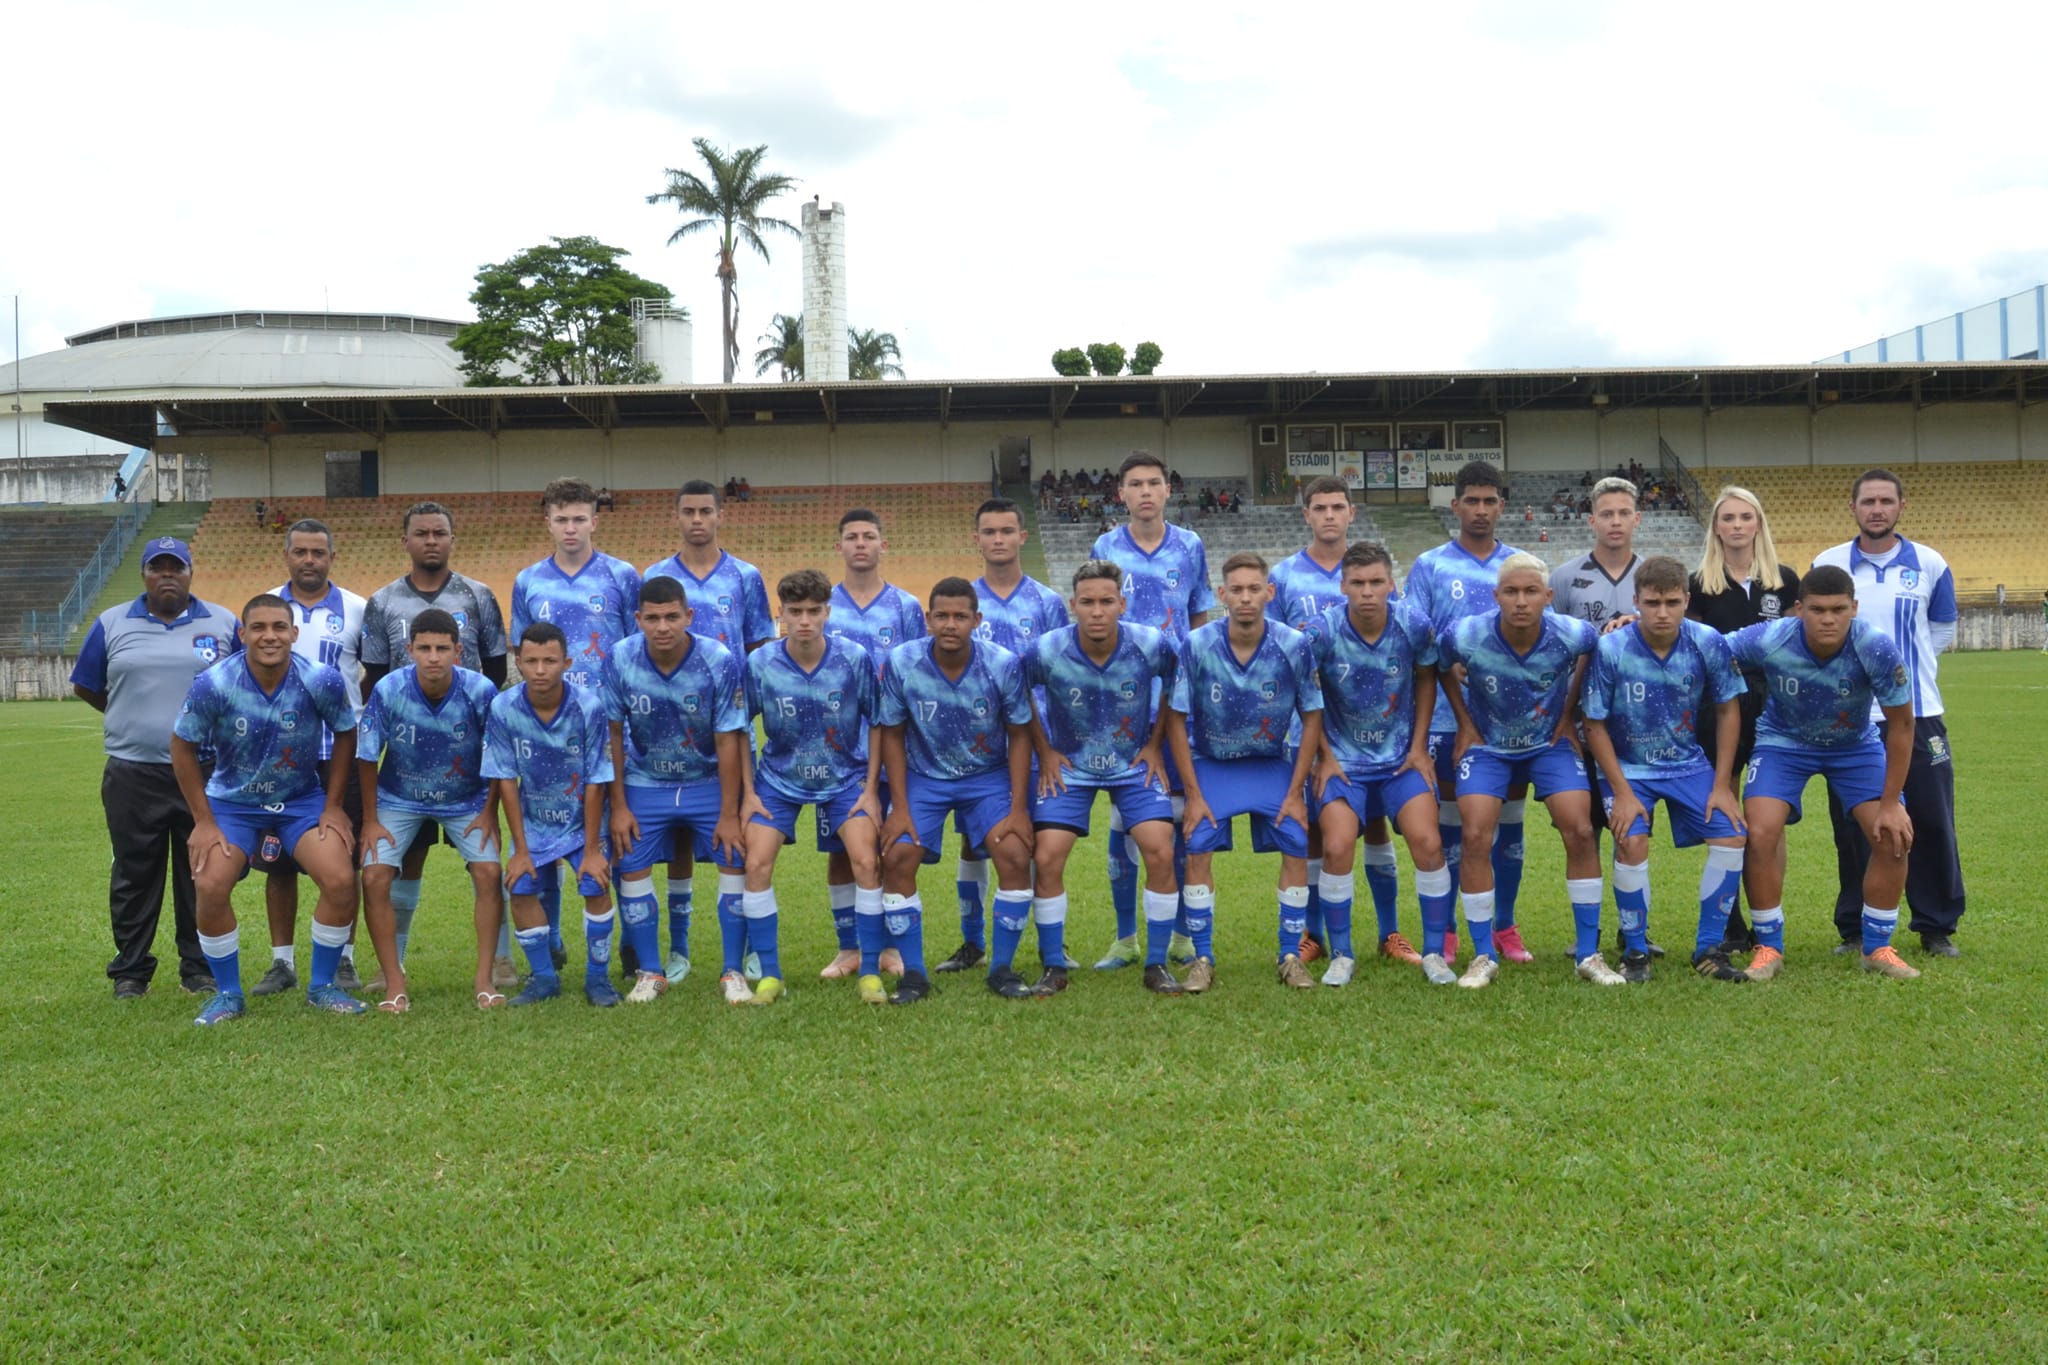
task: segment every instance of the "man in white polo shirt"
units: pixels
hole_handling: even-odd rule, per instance
[[[1860,474],[1852,487],[1852,511],[1860,530],[1856,539],[1822,552],[1813,562],[1848,570],[1854,583],[1858,617],[1887,635],[1897,647],[1910,677],[1915,721],[1914,749],[1903,795],[1914,832],[1904,896],[1911,912],[1910,926],[1930,956],[1960,956],[1952,940],[1965,909],[1965,891],[1955,836],[1953,766],[1937,681],[1937,656],[1953,644],[1959,618],[1952,571],[1942,554],[1897,533],[1905,505],[1902,481],[1893,473],[1880,467]],[[1830,799],[1841,879],[1834,921],[1849,951],[1860,951],[1861,878],[1870,853],[1859,826]]]

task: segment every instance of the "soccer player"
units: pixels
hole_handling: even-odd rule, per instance
[[[303,519],[293,524],[285,534],[284,557],[289,578],[271,593],[290,605],[296,628],[291,651],[306,662],[335,668],[342,677],[352,710],[359,716],[363,703],[360,649],[365,599],[330,580],[335,554],[331,530],[319,520]],[[252,853],[250,869],[266,873],[265,897],[273,963],[248,993],[264,997],[296,986],[295,941],[299,870],[277,836],[271,835]],[[345,764],[344,810],[350,819],[352,839],[360,834],[361,802],[354,762]],[[363,989],[353,962],[354,942],[344,945],[334,980],[345,992]],[[324,789],[333,753],[333,733],[322,731],[319,776]]]
[[[607,713],[598,690],[569,681],[570,650],[567,635],[559,625],[542,619],[523,626],[516,656],[523,684],[499,693],[490,704],[482,766],[505,816],[510,851],[505,874],[518,941],[531,969],[528,983],[508,1004],[526,1007],[560,995],[559,931],[547,919],[541,892],[550,884],[559,887],[559,866],[564,860],[576,869],[585,906],[586,1000],[606,1008],[620,1003],[607,975],[614,914],[608,890],[610,873],[605,840],[606,795],[613,778]]]
[[[891,1004],[912,1004],[928,996],[917,880],[920,864],[938,861],[948,815],[960,824],[964,846],[986,850],[998,877],[988,987],[1008,999],[1034,995],[1012,965],[1031,907],[1032,830],[1029,803],[1031,703],[1017,655],[972,638],[980,619],[977,593],[967,580],[948,576],[931,589],[926,618],[931,637],[896,646],[882,672],[879,736],[894,802],[882,832],[885,929],[902,956],[903,972]]]
[[[641,577],[629,563],[595,550],[594,537],[598,524],[596,491],[582,479],[560,478],[549,483],[541,495],[544,526],[555,547],[550,556],[518,572],[511,596],[511,637],[523,641],[528,624],[550,622],[564,632],[569,662],[564,677],[571,686],[594,690],[601,685],[602,660],[633,630]],[[550,931],[555,967],[566,959],[561,933],[559,864],[551,860],[536,868],[538,897]],[[510,941],[501,933],[498,957],[509,958]]]
[[[1130,516],[1127,523],[1097,536],[1090,557],[1114,562],[1126,573],[1122,587],[1128,621],[1163,630],[1178,646],[1192,630],[1206,623],[1218,604],[1210,583],[1205,546],[1198,535],[1165,521],[1170,482],[1162,459],[1140,449],[1127,457],[1117,471],[1118,489]],[[1107,852],[1117,936],[1106,955],[1094,965],[1097,970],[1116,970],[1142,960],[1137,938],[1137,870],[1118,824],[1121,817],[1113,811]],[[1177,961],[1194,952],[1180,913],[1173,954]]]
[[[373,688],[359,727],[357,757],[364,810],[362,852],[365,917],[378,953],[388,1010],[403,1012],[409,1007],[404,959],[416,906],[395,902],[394,885],[421,832],[438,826],[467,864],[473,891],[473,918],[477,943],[475,1002],[481,1010],[504,1004],[505,996],[496,989],[493,959],[502,908],[502,877],[497,855],[497,801],[482,768],[484,743],[496,687],[486,675],[460,665],[461,628],[448,611],[430,607],[413,616],[408,630],[411,664],[380,679]]]
[[[668,989],[672,978],[650,965],[660,960],[653,880],[646,874],[673,849],[720,867],[719,915],[728,999],[747,986],[739,974],[746,935],[742,912],[744,851],[738,815],[746,730],[741,653],[691,630],[693,613],[682,582],[671,574],[650,574],[643,583],[637,620],[641,633],[622,642],[607,660],[604,684],[614,770],[623,784],[623,799],[613,799],[610,820],[623,933],[633,948],[635,981],[627,1000],[648,1004]],[[677,844],[686,829],[692,842]]]
[[[339,672],[295,657],[292,610],[282,598],[262,593],[245,604],[241,624],[244,652],[216,663],[194,679],[170,739],[172,765],[195,824],[189,841],[200,941],[217,988],[194,1021],[207,1026],[239,1018],[245,1010],[240,974],[238,931],[230,894],[265,836],[278,837],[319,889],[307,1003],[331,1013],[360,1014],[365,1006],[333,983],[342,947],[348,941],[357,911],[357,887],[350,856],[354,838],[342,807],[347,763],[353,754],[356,717]],[[338,761],[330,768],[323,791],[317,769],[323,729],[332,734]],[[210,777],[201,769],[202,748],[215,755]]]
[[[1740,700],[1746,686],[1720,633],[1686,617],[1689,596],[1684,567],[1667,556],[1654,556],[1631,567],[1635,586],[1631,623],[1600,637],[1581,701],[1588,745],[1597,764],[1603,810],[1616,840],[1613,880],[1623,943],[1620,973],[1627,982],[1648,981],[1651,971],[1647,922],[1650,908],[1649,840],[1659,800],[1669,811],[1674,847],[1709,845],[1699,891],[1699,914],[1692,963],[1701,976],[1724,981],[1746,980],[1722,946],[1744,864],[1744,824],[1733,788],[1733,765],[1741,725]],[[1716,735],[1716,759],[1708,760],[1697,735],[1709,716]]]
[[[1095,795],[1106,794],[1142,858],[1146,875],[1144,902],[1147,936],[1143,985],[1158,994],[1179,994],[1182,988],[1167,964],[1177,905],[1172,809],[1163,754],[1165,713],[1158,698],[1171,688],[1178,661],[1173,642],[1160,630],[1123,622],[1122,569],[1106,560],[1090,560],[1078,567],[1073,580],[1075,625],[1055,629],[1034,638],[1025,657],[1026,679],[1042,697],[1038,757],[1039,779],[1033,810],[1036,854],[1034,911],[1045,974],[1033,989],[1047,995],[1065,988],[1066,865],[1076,840],[1088,833]]]
[[[878,681],[883,664],[894,647],[926,636],[924,612],[913,596],[883,579],[881,566],[888,547],[878,515],[868,509],[858,508],[847,511],[839,521],[837,547],[844,566],[842,582],[833,589],[824,630],[828,637],[861,645],[876,668]],[[857,883],[847,853],[832,849],[828,840],[827,890],[839,946],[838,956],[820,974],[828,980],[858,973],[860,958],[856,924]],[[958,882],[962,926],[980,926],[985,861],[971,858],[963,848]],[[882,952],[882,971],[900,975],[902,961],[893,947]],[[866,757],[865,746],[855,756]]]
[[[643,581],[664,575],[684,584],[687,596],[685,615],[691,634],[716,642],[740,659],[774,637],[764,578],[753,564],[728,554],[721,546],[723,496],[717,486],[706,479],[692,479],[680,485],[675,512],[683,543],[679,552],[644,569]],[[668,863],[667,912],[671,949],[663,968],[672,984],[682,982],[690,971],[689,942],[694,890],[691,861],[679,852]],[[628,970],[638,970],[635,942],[629,937],[621,952]]]
[[[758,760],[743,769],[742,813],[746,852],[742,910],[751,951],[760,958],[760,981],[749,996],[728,995],[736,1003],[771,1003],[782,993],[773,869],[782,846],[793,840],[803,807],[813,806],[819,847],[844,859],[852,881],[860,987],[864,998],[877,1003],[883,996],[879,962],[883,936],[879,836],[883,817],[878,791],[879,747],[866,744],[866,732],[878,716],[879,678],[874,662],[856,641],[827,637],[833,586],[821,572],[806,568],[784,576],[776,586],[783,636],[746,658],[745,695],[749,718],[760,717],[765,737]]]
[[[1872,850],[1861,886],[1860,944],[1865,968],[1896,980],[1920,976],[1890,945],[1916,830],[1901,797],[1912,758],[1915,731],[1910,672],[1889,636],[1859,618],[1854,579],[1841,567],[1824,564],[1809,571],[1801,581],[1801,616],[1744,628],[1727,639],[1737,662],[1764,671],[1769,692],[1744,786],[1753,928],[1758,942],[1747,972],[1752,981],[1775,977],[1783,964],[1782,872],[1779,851],[1786,825],[1800,819],[1802,790],[1813,775],[1825,776],[1831,793],[1857,823]],[[1868,716],[1874,702],[1885,717],[1882,738]]]
[[[1530,785],[1549,811],[1565,847],[1567,888],[1576,930],[1575,960],[1579,976],[1598,985],[1620,985],[1624,980],[1600,953],[1599,934],[1603,892],[1583,759],[1576,738],[1577,700],[1598,633],[1583,621],[1549,612],[1548,568],[1535,554],[1515,553],[1500,563],[1493,611],[1455,621],[1438,639],[1441,666],[1463,665],[1467,675],[1462,697],[1452,688],[1446,694],[1458,724],[1453,750],[1458,803],[1465,839],[1461,860],[1461,896],[1476,956],[1456,984],[1472,990],[1488,985],[1499,971],[1493,943],[1495,872],[1488,854],[1510,790]]]
[[[1953,940],[1967,903],[1954,826],[1954,768],[1937,678],[1938,656],[1953,645],[1959,616],[1953,575],[1943,554],[1897,533],[1907,505],[1901,480],[1887,469],[1870,469],[1852,485],[1852,512],[1859,526],[1857,538],[1817,554],[1813,566],[1833,565],[1851,574],[1860,619],[1890,638],[1908,669],[1915,720],[1912,756],[1903,790],[1915,837],[1906,872],[1905,898],[1911,912],[1910,927],[1929,956],[1960,957]],[[1845,952],[1855,950],[1862,907],[1869,902],[1858,894],[1873,852],[1863,841],[1861,825],[1831,800],[1838,860],[1838,891],[1834,919]]]
[[[1278,978],[1291,988],[1316,985],[1299,957],[1308,899],[1306,779],[1322,746],[1323,703],[1309,637],[1264,615],[1273,591],[1266,560],[1253,552],[1233,554],[1223,565],[1226,619],[1198,627],[1184,641],[1168,704],[1167,738],[1184,787],[1187,860],[1182,896],[1195,957],[1182,988],[1196,994],[1213,986],[1215,974],[1213,852],[1228,845],[1232,819],[1249,813],[1256,838],[1269,841],[1280,851]],[[1296,716],[1303,726],[1290,763],[1287,735]]]
[[[1452,509],[1459,532],[1443,545],[1417,555],[1406,582],[1407,599],[1429,619],[1440,643],[1459,621],[1495,610],[1493,590],[1502,564],[1518,550],[1496,539],[1496,528],[1506,504],[1501,471],[1485,461],[1471,461],[1460,468],[1455,476]],[[1511,787],[1501,810],[1491,852],[1495,915],[1489,927],[1497,952],[1515,962],[1532,961],[1514,921],[1523,867],[1526,784]],[[1462,867],[1464,839],[1454,748],[1456,723],[1442,678],[1450,662],[1445,660],[1431,723],[1430,750],[1436,765],[1441,843],[1448,862]],[[1445,963],[1457,960],[1456,932],[1446,938]]]
[[[1310,637],[1324,701],[1323,755],[1314,786],[1324,857],[1321,888],[1331,961],[1322,982],[1335,988],[1348,984],[1356,968],[1351,933],[1352,865],[1362,826],[1393,820],[1409,846],[1421,905],[1423,953],[1404,953],[1386,944],[1395,931],[1391,911],[1380,911],[1380,951],[1391,959],[1421,963],[1431,954],[1438,985],[1453,979],[1441,951],[1452,920],[1451,876],[1442,850],[1428,743],[1429,721],[1436,697],[1436,650],[1429,622],[1405,602],[1395,602],[1392,558],[1383,546],[1367,542],[1348,546],[1341,560],[1344,605],[1328,608]]]

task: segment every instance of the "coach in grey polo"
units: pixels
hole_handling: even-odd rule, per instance
[[[141,574],[145,591],[134,601],[106,610],[93,623],[70,676],[76,695],[104,714],[105,766],[101,793],[113,852],[109,910],[116,954],[106,969],[118,1000],[142,995],[158,966],[152,952],[169,868],[181,981],[189,991],[212,991],[212,977],[199,948],[187,847],[194,825],[172,772],[169,750],[170,730],[196,674],[240,648],[238,620],[233,611],[191,596],[192,560],[188,545],[168,536],[147,542]]]

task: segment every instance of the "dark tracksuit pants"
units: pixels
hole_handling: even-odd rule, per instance
[[[201,952],[196,924],[196,903],[187,846],[194,824],[170,766],[108,758],[103,775],[102,797],[113,853],[109,900],[111,925],[116,952],[106,971],[110,978],[150,981],[158,964],[152,950],[161,912],[167,868],[170,877],[180,978],[187,983],[210,981],[210,970]]]
[[[1953,761],[1942,717],[1916,718],[1913,753],[1902,795],[1914,829],[1904,897],[1910,912],[1909,931],[1921,934],[1954,935],[1965,909],[1965,893],[1955,832]],[[1829,802],[1838,858],[1839,891],[1833,919],[1842,940],[1861,942],[1862,879],[1871,851],[1859,825],[1844,810],[1831,792]]]

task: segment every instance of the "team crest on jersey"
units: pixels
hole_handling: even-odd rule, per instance
[[[716,599],[717,610],[722,614],[729,615],[732,609],[732,597],[728,594],[720,594]]]
[[[1136,699],[1136,686],[1133,680],[1126,679],[1121,682],[1119,692],[1121,700],[1128,702]]]
[[[1276,685],[1273,680],[1261,680],[1259,691],[1262,700],[1270,702],[1276,699]]]
[[[451,738],[458,743],[466,741],[467,726],[465,722],[457,721],[451,729]]]
[[[1782,602],[1779,594],[1774,592],[1766,592],[1759,598],[1759,613],[1766,618],[1776,618],[1780,616],[1782,609]]]
[[[687,713],[694,714],[699,711],[701,703],[700,695],[695,693],[686,693],[682,699],[682,708]]]
[[[1901,586],[1908,589],[1916,588],[1920,580],[1920,572],[1913,568],[1905,568],[1900,571],[1899,580]]]
[[[985,719],[988,713],[988,700],[984,697],[976,697],[974,701],[974,710],[977,717]]]
[[[325,629],[330,634],[340,635],[345,627],[341,618],[330,613],[325,617]]]
[[[607,597],[601,593],[594,593],[587,600],[588,607],[594,612],[603,612],[607,610]]]
[[[1180,579],[1180,570],[1176,567],[1169,567],[1166,574],[1166,583],[1169,588],[1177,590]]]
[[[195,636],[192,646],[195,655],[202,664],[212,664],[221,657],[221,643],[219,637],[212,635]]]
[[[464,610],[459,610],[451,613],[459,629],[466,629],[468,625],[468,613]]]
[[[891,647],[895,643],[893,628],[884,626],[878,633],[878,643],[885,648]]]
[[[1903,664],[1895,665],[1893,676],[1893,683],[1895,687],[1903,688],[1907,684],[1908,677],[1907,672]]]
[[[826,702],[827,709],[833,712],[840,711],[843,695],[843,691],[839,689],[834,689],[827,693]]]
[[[281,713],[278,719],[278,725],[281,730],[288,731],[293,731],[297,728],[298,716],[296,709],[288,708]]]

